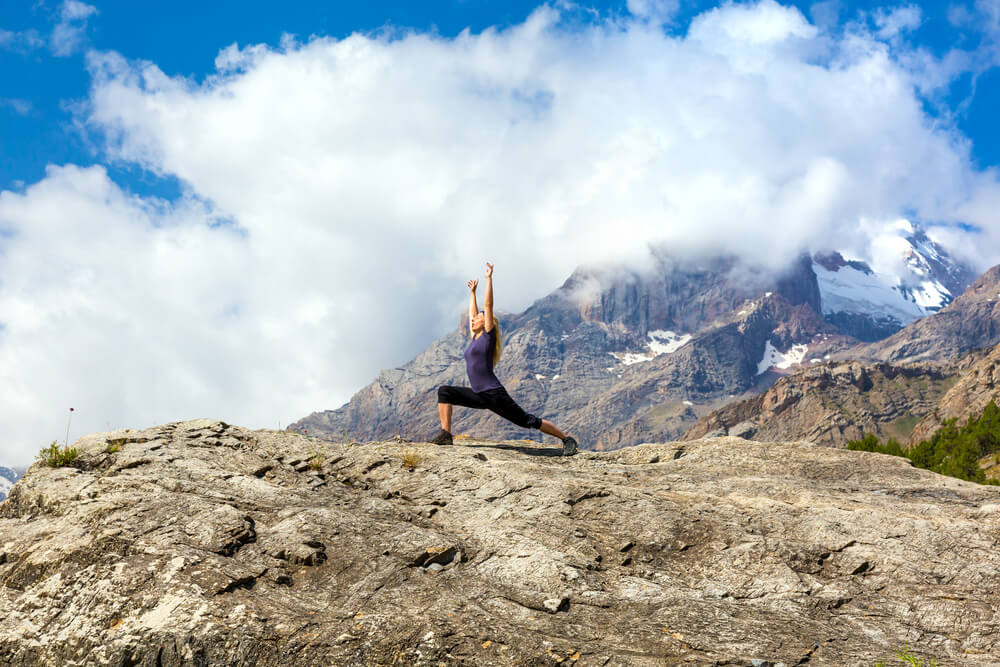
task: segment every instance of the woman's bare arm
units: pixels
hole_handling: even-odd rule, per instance
[[[493,302],[493,285],[492,281],[493,265],[487,262],[487,267],[485,275],[486,279],[486,292],[484,298],[484,330],[488,332],[492,331],[494,327]]]
[[[478,281],[476,280],[470,280],[467,284],[470,291],[469,314],[469,318],[470,334],[473,333],[472,328],[472,320],[478,312],[478,308],[476,300],[476,292]]]

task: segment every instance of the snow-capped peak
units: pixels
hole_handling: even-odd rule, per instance
[[[818,280],[823,314],[827,316],[866,317],[884,327],[898,328],[943,308],[971,283],[975,273],[950,257],[945,249],[933,241],[923,230],[907,220],[901,219],[888,224],[870,238],[870,245],[864,257],[846,257],[839,252],[817,253],[813,259],[813,268]]]

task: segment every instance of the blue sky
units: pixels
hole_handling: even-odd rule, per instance
[[[73,124],[73,104],[87,97],[90,81],[84,62],[85,49],[113,50],[128,58],[154,61],[165,73],[201,79],[214,70],[214,59],[221,48],[233,43],[278,45],[283,34],[342,37],[357,31],[376,31],[389,27],[437,32],[448,37],[467,29],[477,32],[492,26],[506,27],[523,21],[541,2],[462,0],[416,2],[305,2],[285,3],[220,0],[210,3],[181,0],[170,2],[136,2],[121,0],[90,3],[97,10],[81,23],[82,39],[70,53],[57,57],[47,45],[0,49],[0,99],[15,101],[0,106],[0,148],[4,158],[0,166],[0,190],[40,180],[48,163],[92,164],[103,158]],[[982,72],[964,74],[950,85],[943,104],[929,106],[935,118],[945,113],[970,140],[972,156],[980,167],[1000,166],[1000,125],[994,120],[1000,107],[1000,68],[994,67]],[[811,19],[822,18],[822,5],[829,5],[842,24],[884,7],[918,6],[922,13],[919,27],[908,36],[910,42],[940,57],[951,49],[979,50],[988,36],[967,25],[954,25],[948,12],[974,3],[810,2],[801,0],[790,3]],[[61,2],[8,2],[0,11],[0,30],[34,34],[46,41],[60,18]],[[122,185],[139,192],[176,197],[177,183],[124,165],[116,165],[115,177]],[[685,0],[664,30],[682,34],[693,16],[720,3],[700,0]],[[584,4],[605,16],[625,15],[628,11],[624,2]]]
[[[654,243],[684,256],[733,252],[775,267],[803,251],[840,250],[894,276],[903,261],[885,240],[905,217],[979,271],[1000,262],[1000,134],[994,121],[1000,98],[1000,0],[921,3],[638,0],[594,5],[480,1],[403,3],[27,1],[0,8],[0,465],[28,463],[41,445],[63,438],[68,407],[75,407],[72,439],[82,433],[208,416],[252,427],[272,427],[342,404],[383,369],[402,365],[455,325],[464,308],[465,282],[495,262],[498,309],[516,313],[557,287],[580,264],[612,261],[641,270]]]

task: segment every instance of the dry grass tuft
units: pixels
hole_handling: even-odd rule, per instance
[[[406,447],[400,455],[400,459],[404,467],[412,471],[416,468],[423,458],[418,449]]]

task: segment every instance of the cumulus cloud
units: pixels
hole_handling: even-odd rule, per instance
[[[515,312],[552,290],[580,263],[638,260],[651,242],[682,255],[737,253],[777,265],[804,249],[833,247],[864,258],[875,221],[895,221],[904,211],[964,240],[960,221],[984,228],[968,251],[988,254],[995,247],[997,175],[970,167],[968,142],[950,127],[927,118],[910,70],[878,36],[854,30],[834,36],[810,23],[798,10],[766,1],[727,5],[696,16],[685,35],[668,35],[651,19],[564,26],[560,10],[544,7],[518,26],[449,38],[413,32],[283,41],[281,48],[233,45],[219,51],[215,73],[201,81],[166,74],[153,63],[129,61],[114,53],[89,53],[93,85],[84,122],[105,141],[107,158],[179,179],[188,194],[176,203],[143,200],[120,191],[101,168],[58,167],[25,192],[0,194],[0,339],[5,397],[24,417],[2,438],[8,457],[38,446],[38,433],[56,433],[67,408],[90,391],[96,398],[73,418],[82,431],[200,416],[219,417],[250,426],[271,426],[340,404],[384,367],[403,363],[459,320],[468,278],[481,276],[484,260],[496,262],[497,308]],[[999,259],[980,253],[979,264]]]
[[[97,13],[97,8],[78,0],[64,0],[59,11],[59,19],[53,29],[51,36],[51,48],[54,55],[59,56],[68,56],[82,48],[85,43],[88,20],[91,16]]]

